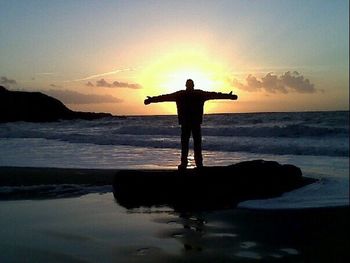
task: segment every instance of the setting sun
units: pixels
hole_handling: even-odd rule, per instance
[[[193,79],[195,84],[195,88],[208,91],[228,91],[229,87],[225,75],[227,71],[222,64],[211,59],[202,52],[191,49],[186,51],[182,50],[177,52],[168,52],[167,54],[156,59],[146,67],[140,75],[139,82],[144,86],[143,95],[147,96],[171,93],[185,88],[185,83],[188,78]],[[174,104],[167,103],[158,106],[168,113],[176,113],[176,108]]]
[[[201,89],[208,90],[212,89],[215,84],[213,79],[211,79],[209,75],[200,69],[191,68],[187,69],[185,68],[181,68],[183,69],[179,69],[172,72],[166,73],[164,75],[166,79],[163,83],[159,84],[161,88],[168,92],[173,92],[178,90],[184,88],[185,80],[189,78],[196,80],[195,84],[196,88],[198,87]]]
[[[138,0],[70,0],[58,1],[36,0],[0,0],[0,227],[0,262],[104,261],[109,262],[318,262],[349,261],[349,212],[349,0],[320,1],[272,0]]]

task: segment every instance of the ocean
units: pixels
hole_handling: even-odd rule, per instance
[[[205,115],[202,127],[204,166],[227,165],[243,161],[259,159],[269,160],[296,165],[301,168],[303,175],[320,179],[317,183],[292,192],[275,199],[243,202],[240,206],[252,208],[289,208],[339,206],[349,205],[349,112],[345,111],[332,112],[305,112],[221,114]],[[78,120],[68,120],[46,123],[37,123],[17,122],[0,124],[0,166],[113,169],[176,169],[180,159],[180,128],[177,121],[177,116],[129,116],[124,118],[114,117],[100,119],[92,121]],[[189,166],[194,166],[193,154],[190,149]]]
[[[52,182],[59,182],[59,175],[68,178],[80,178],[88,175],[96,177],[114,174],[116,169],[176,169],[180,159],[180,131],[176,116],[131,116],[124,118],[113,117],[91,121],[78,120],[47,123],[29,123],[21,122],[0,124],[0,179],[12,181],[7,173],[13,169],[22,179],[16,181],[16,186],[0,186],[0,196],[13,196],[0,200],[0,262],[133,262],[137,263],[166,262],[349,262],[349,112],[336,112],[258,113],[205,115],[203,126],[203,153],[205,166],[227,165],[243,161],[260,159],[276,161],[282,164],[292,164],[301,168],[304,176],[316,178],[316,182],[271,199],[249,200],[239,203],[238,207],[210,210],[179,210],[166,206],[126,209],[114,198],[111,185],[45,184],[44,177],[56,176]],[[35,185],[19,185],[27,175],[36,176]],[[43,167],[74,168],[79,169],[43,169]],[[193,154],[190,154],[190,166],[194,166]],[[93,170],[83,170],[78,168],[90,168]]]

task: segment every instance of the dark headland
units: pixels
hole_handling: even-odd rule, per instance
[[[68,108],[60,101],[54,98],[39,92],[8,91],[4,86],[0,86],[0,122],[26,121],[31,122],[44,122],[57,121],[61,119],[64,120],[80,119],[91,120],[106,117],[112,117],[112,115],[108,113],[81,112],[73,111]]]

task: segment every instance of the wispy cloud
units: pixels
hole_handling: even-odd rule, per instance
[[[2,85],[6,87],[13,85],[16,85],[17,84],[16,80],[7,78],[6,76],[2,76],[0,79],[0,85]]]
[[[93,79],[98,78],[115,74],[122,72],[130,71],[134,71],[136,69],[132,68],[124,68],[120,69],[116,69],[108,72],[97,74],[91,75],[84,78],[76,79],[71,81],[84,81]]]
[[[110,83],[103,79],[101,79],[96,81],[96,87],[100,87],[117,88],[124,88],[135,89],[139,89],[143,87],[140,84],[123,82],[115,81],[111,83]],[[89,82],[85,85],[89,86],[94,85],[90,82]]]
[[[62,88],[62,86],[54,84],[50,84],[50,87],[57,88]]]
[[[121,103],[123,100],[120,99],[110,95],[87,94],[80,93],[75,91],[67,90],[52,89],[47,91],[43,91],[43,93],[56,98],[66,104],[90,104],[111,103]]]
[[[50,75],[54,75],[58,73],[54,72],[38,72],[40,73],[35,73],[35,75],[45,75],[43,76]]]
[[[275,75],[272,73],[267,74],[259,80],[258,78],[250,74],[248,76],[246,79],[246,84],[243,83],[235,79],[232,81],[232,85],[237,88],[243,90],[250,92],[254,92],[265,91],[271,93],[287,93],[291,92],[304,93],[314,93],[318,91],[313,83],[298,72],[296,71],[292,72],[288,71],[279,76]]]

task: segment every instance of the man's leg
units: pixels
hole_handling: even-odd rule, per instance
[[[197,167],[201,167],[203,166],[202,149],[202,144],[201,127],[199,123],[198,125],[194,125],[192,128],[193,141],[194,145],[194,156],[195,162]]]
[[[191,130],[190,126],[186,125],[182,125],[181,128],[181,165],[180,163],[179,169],[188,167],[187,166],[188,160],[189,145],[189,141],[191,132]]]

